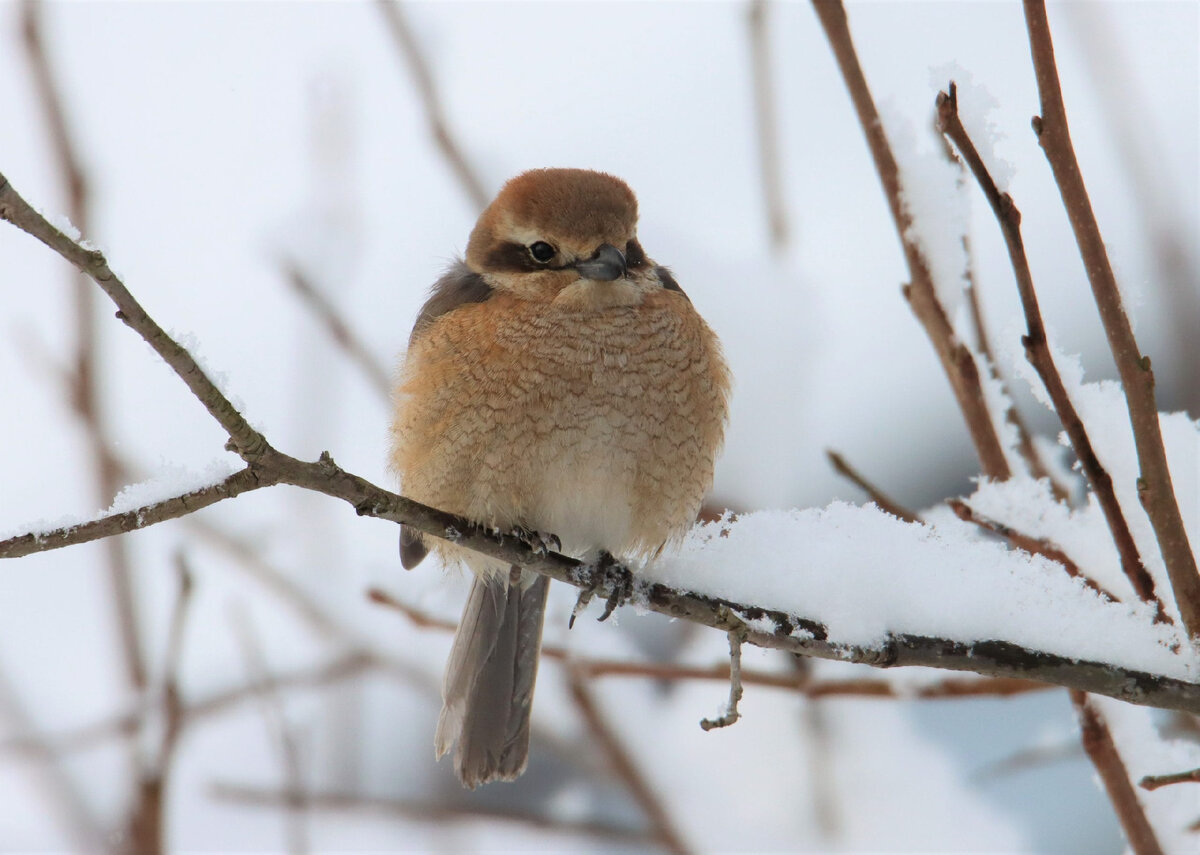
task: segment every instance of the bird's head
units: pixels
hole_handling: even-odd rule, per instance
[[[493,288],[510,291],[524,298],[575,304],[591,307],[637,304],[654,284],[645,280],[650,264],[636,239],[637,200],[626,183],[608,174],[588,170],[552,168],[528,171],[508,181],[495,199],[482,214],[471,234],[465,258],[470,269],[485,276]]]

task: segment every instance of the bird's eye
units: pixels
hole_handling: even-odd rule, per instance
[[[556,251],[554,247],[548,243],[543,241],[537,241],[527,247],[530,254],[535,261],[543,264],[548,262],[556,256]]]

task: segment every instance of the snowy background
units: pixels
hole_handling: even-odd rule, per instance
[[[713,494],[728,507],[782,509],[864,499],[825,463],[830,446],[911,508],[970,492],[978,466],[934,352],[900,294],[904,263],[852,106],[809,5],[773,4],[768,15],[789,246],[777,253],[769,243],[755,134],[747,5],[738,3],[428,3],[405,7],[438,86],[447,122],[491,192],[517,171],[547,165],[600,168],[625,178],[640,196],[642,244],[677,277],[724,342],[736,379],[733,421]],[[387,403],[335,346],[289,286],[283,262],[295,263],[326,293],[381,362],[394,363],[428,286],[465,243],[477,211],[435,148],[412,78],[374,5],[349,3],[95,4],[46,5],[44,29],[72,133],[93,186],[93,240],[155,319],[187,340],[280,450],[308,459],[327,449],[343,467],[384,485]],[[979,850],[1118,853],[1119,831],[1085,757],[1065,691],[1001,700],[810,702],[778,689],[748,687],[738,726],[706,735],[696,724],[723,701],[723,684],[606,678],[592,684],[603,708],[687,841],[700,850]],[[302,589],[339,627],[323,633],[217,542],[179,521],[130,536],[144,646],[152,676],[161,673],[180,548],[197,576],[179,673],[185,700],[197,700],[253,677],[237,628],[250,626],[272,674],[329,661],[349,639],[390,656],[395,666],[329,686],[287,692],[285,711],[308,788],[413,804],[513,810],[643,828],[639,808],[606,771],[554,662],[542,665],[531,767],[518,784],[461,794],[448,766],[431,761],[437,685],[450,638],[364,600],[371,584],[443,617],[456,617],[466,584],[431,567],[400,571],[394,526],[355,517],[345,505],[283,487],[224,503],[202,515]],[[1055,4],[1049,13],[1076,150],[1144,351],[1152,354],[1162,409],[1200,412],[1194,368],[1197,293],[1164,265],[1159,241],[1174,238],[1194,271],[1200,212],[1200,7],[1191,2]],[[849,24],[888,130],[933,153],[932,100],[952,67],[995,99],[996,156],[1007,161],[1045,320],[1063,351],[1081,354],[1088,381],[1114,374],[1066,217],[1028,120],[1039,109],[1022,14],[1016,3],[852,3]],[[99,511],[87,444],[58,375],[74,348],[70,271],[47,250],[9,226],[0,229],[0,531]],[[0,737],[27,732],[13,712],[18,701],[39,733],[67,734],[129,709],[102,547],[92,544],[4,563],[0,577]],[[167,838],[176,850],[278,850],[288,842],[283,812],[215,796],[214,785],[283,786],[277,734],[251,700],[188,728],[171,770]],[[231,464],[222,433],[172,373],[103,307],[99,327],[102,402],[117,453],[145,477]],[[313,849],[594,849],[597,839],[478,819],[340,811],[311,811],[302,825]],[[40,210],[65,215],[67,201],[21,40],[18,5],[0,2],[0,171]],[[719,663],[725,638],[632,613],[565,632],[571,592],[555,592],[545,639],[592,657]],[[0,849],[60,849],[69,845],[39,766],[9,747],[0,754]],[[978,282],[990,331],[1010,377],[1022,319],[1002,242],[981,196],[968,193]],[[121,741],[107,738],[64,752],[64,767],[101,823],[116,824],[129,799]],[[1176,755],[1153,755],[1165,717],[1103,705],[1138,753],[1132,774],[1178,771]],[[900,568],[842,588],[841,608],[907,584]],[[1041,434],[1056,437],[1051,415],[1017,381],[1016,399]],[[784,672],[792,666],[778,654],[748,650],[747,666]],[[818,676],[874,676],[867,670],[821,663]]]

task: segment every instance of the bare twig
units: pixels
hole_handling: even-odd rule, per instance
[[[784,202],[783,185],[779,162],[778,125],[776,114],[770,46],[770,33],[767,24],[767,0],[751,0],[747,9],[747,22],[750,44],[754,101],[762,189],[766,210],[771,249],[777,253],[787,246],[789,235],[787,212]]]
[[[398,2],[394,0],[377,0],[377,6],[384,17],[395,48],[407,66],[425,111],[427,123],[438,149],[476,210],[482,210],[490,200],[477,173],[468,161],[450,131],[443,112],[440,99],[427,62]]]
[[[0,741],[0,754],[16,751],[32,751],[41,743],[49,751],[57,754],[88,750],[108,739],[136,732],[147,715],[153,712],[152,704],[145,702],[128,711],[55,736],[16,737]],[[268,675],[268,686],[275,692],[321,689],[351,679],[378,668],[386,673],[383,663],[363,651],[353,651],[321,665],[305,667],[289,673]],[[222,714],[247,701],[256,698],[263,688],[260,683],[242,685],[216,692],[206,698],[184,705],[178,714],[180,731],[200,721]],[[430,695],[437,690],[430,682]]]
[[[1004,236],[1026,319],[1027,333],[1023,338],[1026,356],[1039,374],[1104,514],[1120,557],[1122,569],[1139,598],[1156,605],[1159,620],[1168,620],[1163,604],[1157,597],[1153,580],[1144,566],[1113,488],[1112,480],[1094,452],[1087,431],[1070,398],[1052,357],[1020,231],[1020,214],[1009,194],[1001,194],[963,126],[957,112],[956,86],[951,82],[949,93],[940,92],[937,99],[938,128],[955,144],[971,169],[990,204]]]
[[[270,738],[276,743],[283,771],[285,791],[295,799],[288,804],[286,828],[287,852],[292,853],[308,852],[308,837],[304,816],[307,809],[307,799],[300,766],[300,753],[298,741],[288,721],[281,697],[273,688],[261,647],[245,610],[239,609],[233,613],[235,631],[245,664],[248,681],[259,704]]]
[[[813,0],[813,6],[829,41],[853,102],[885,194],[909,269],[910,282],[904,292],[914,313],[925,328],[950,383],[976,449],[984,474],[996,480],[1008,480],[1011,471],[984,397],[978,367],[968,347],[957,338],[944,309],[938,301],[928,263],[912,236],[912,218],[902,199],[899,170],[887,139],[853,44],[842,0]]]
[[[349,325],[334,305],[295,263],[289,261],[284,264],[284,270],[287,280],[324,327],[334,341],[367,379],[375,391],[386,401],[389,397],[391,384],[389,371],[352,331]]]
[[[85,523],[72,524],[48,531],[13,536],[0,542],[0,558],[16,558],[35,553],[93,541],[136,530],[195,512],[223,500],[276,483],[269,476],[246,467],[216,484],[129,511],[107,515]]]
[[[179,688],[179,674],[183,641],[193,588],[192,574],[181,551],[176,557],[176,567],[179,580],[179,588],[169,624],[162,690],[163,732],[156,759],[139,777],[135,799],[128,816],[123,848],[132,855],[166,852],[164,826],[167,785],[178,742],[184,726],[185,715]],[[129,732],[133,733],[137,727],[135,723]]]
[[[321,792],[307,792],[302,795],[309,810],[399,818],[409,822],[425,822],[440,825],[450,822],[463,822],[480,819],[536,829],[577,834],[613,841],[644,843],[651,841],[649,834],[606,824],[552,819],[506,807],[491,808],[478,804],[456,806],[439,803],[421,803],[374,797],[355,793]],[[211,795],[218,800],[245,805],[291,809],[299,793],[220,783],[211,787]]]
[[[1177,605],[1188,634],[1200,644],[1200,576],[1177,503],[1163,443],[1150,360],[1140,352],[1113,273],[1071,141],[1044,2],[1025,0],[1024,7],[1042,112],[1032,123],[1060,190],[1125,393],[1140,470],[1137,486],[1139,498],[1152,524],[1170,578]]]
[[[676,828],[665,807],[649,783],[642,775],[633,759],[621,743],[602,715],[583,676],[569,670],[571,695],[594,740],[607,759],[612,771],[622,782],[632,797],[639,805],[652,827],[655,841],[672,853],[686,853],[690,850]]]
[[[1003,537],[1012,545],[1027,552],[1040,555],[1062,566],[1068,576],[1079,579],[1089,588],[1110,602],[1120,602],[1117,598],[1080,570],[1078,566],[1063,550],[1047,541],[1024,534],[1004,524],[977,513],[966,503],[957,499],[952,499],[946,502],[960,519]]]
[[[701,728],[706,731],[731,726],[741,717],[738,709],[743,693],[743,686],[741,662],[741,648],[744,631],[735,629],[727,632],[730,651],[730,675],[729,684],[730,688],[726,711],[715,719],[703,718],[700,723]]]
[[[1083,692],[1071,691],[1071,698],[1080,722],[1083,746],[1102,781],[1131,848],[1136,855],[1162,855],[1162,850],[1149,823],[1104,719]]]
[[[1165,786],[1180,783],[1200,783],[1200,768],[1182,772],[1160,775],[1144,776],[1139,782],[1139,786],[1149,791]]]
[[[1008,403],[1004,413],[1005,421],[1017,432],[1017,450],[1028,468],[1030,475],[1036,479],[1045,479],[1049,484],[1053,494],[1058,501],[1065,502],[1070,494],[1052,475],[1035,445],[1032,436],[1009,391],[1007,382],[1001,374],[991,346],[983,314],[975,272],[973,247],[969,234],[964,232],[960,238],[967,261],[965,270],[967,303],[978,350],[983,358],[984,364],[993,380],[1001,384]],[[949,161],[958,167],[960,184],[966,181],[966,167],[947,138],[939,133],[943,151]]]
[[[838,473],[849,480],[865,492],[880,509],[898,518],[908,522],[919,522],[920,518],[913,512],[893,500],[870,482],[849,464],[841,454],[827,448],[826,455],[831,464]]]

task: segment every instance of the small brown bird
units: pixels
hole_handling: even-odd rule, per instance
[[[512,178],[478,219],[463,260],[455,263],[434,287],[415,324],[396,390],[391,459],[406,496],[504,531],[515,529],[557,535],[564,553],[583,558],[652,556],[688,531],[712,482],[715,457],[723,441],[730,377],[718,341],[669,272],[646,255],[637,238],[637,200],[625,182],[607,174],[578,169],[539,169]],[[519,777],[527,763],[530,719],[548,580],[403,527],[399,551],[405,568],[415,567],[432,547],[447,563],[463,562],[476,574],[447,664],[435,748],[439,758],[457,741],[456,770],[465,787]]]

